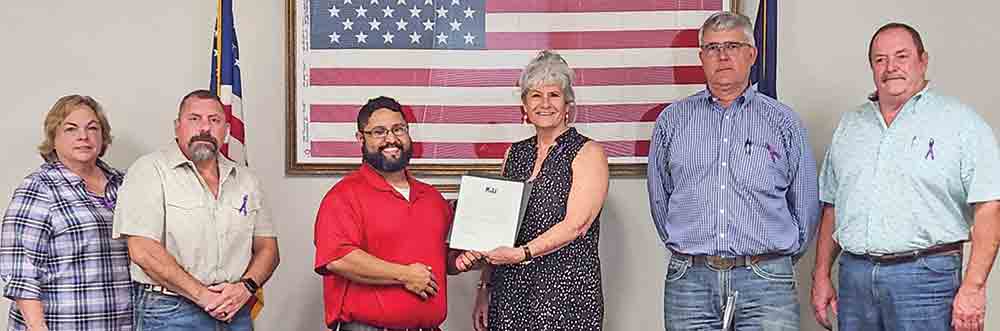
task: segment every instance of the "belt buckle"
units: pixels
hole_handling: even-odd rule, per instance
[[[718,256],[707,256],[706,260],[711,267],[721,270],[729,270],[733,268],[735,264],[735,258],[730,258]]]

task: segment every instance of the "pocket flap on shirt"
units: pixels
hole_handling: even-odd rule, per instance
[[[195,209],[199,208],[203,206],[203,202],[198,199],[193,199],[182,198],[178,199],[170,199],[165,202],[169,206],[188,210]]]
[[[245,208],[247,212],[254,211],[261,208],[260,207],[261,204],[259,200],[252,195],[246,195],[246,203]],[[239,210],[244,208],[244,199],[241,195],[240,197],[230,200],[230,206],[235,209]]]

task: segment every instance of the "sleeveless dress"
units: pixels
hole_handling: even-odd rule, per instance
[[[599,219],[595,219],[586,234],[563,247],[544,256],[537,257],[527,264],[495,266],[492,278],[493,289],[491,294],[488,316],[489,331],[540,331],[601,330],[604,310],[601,283],[600,259],[598,255]],[[523,245],[562,221],[566,213],[570,188],[572,184],[572,162],[585,143],[590,139],[578,133],[575,128],[570,128],[556,139],[556,144],[551,147],[537,177],[534,181],[524,218],[517,235],[516,246]],[[530,179],[535,163],[537,152],[537,136],[512,144],[503,173],[507,178],[523,181]]]

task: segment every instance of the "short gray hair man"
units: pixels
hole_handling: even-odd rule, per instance
[[[703,24],[699,30],[699,45],[703,45],[704,31],[709,30],[717,32],[722,31],[728,31],[737,29],[741,29],[747,41],[750,45],[755,45],[755,41],[753,27],[749,18],[745,15],[733,12],[724,11],[718,12],[710,16]]]

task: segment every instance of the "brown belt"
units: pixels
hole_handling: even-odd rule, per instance
[[[688,255],[672,251],[674,256],[689,259],[694,264],[703,264],[719,270],[727,270],[738,267],[745,267],[764,261],[785,257],[788,255],[774,254],[765,254],[749,256],[728,257],[722,256],[698,255]]]
[[[334,331],[441,331],[441,329],[437,327],[409,328],[391,328],[379,327],[357,322],[339,322],[332,325],[330,329]]]
[[[905,252],[895,253],[880,255],[874,255],[868,254],[860,255],[851,253],[851,254],[877,263],[892,264],[902,263],[914,261],[920,258],[929,256],[952,255],[961,255],[963,247],[963,242],[954,242],[956,243],[943,244],[930,247],[925,249],[913,250]]]

